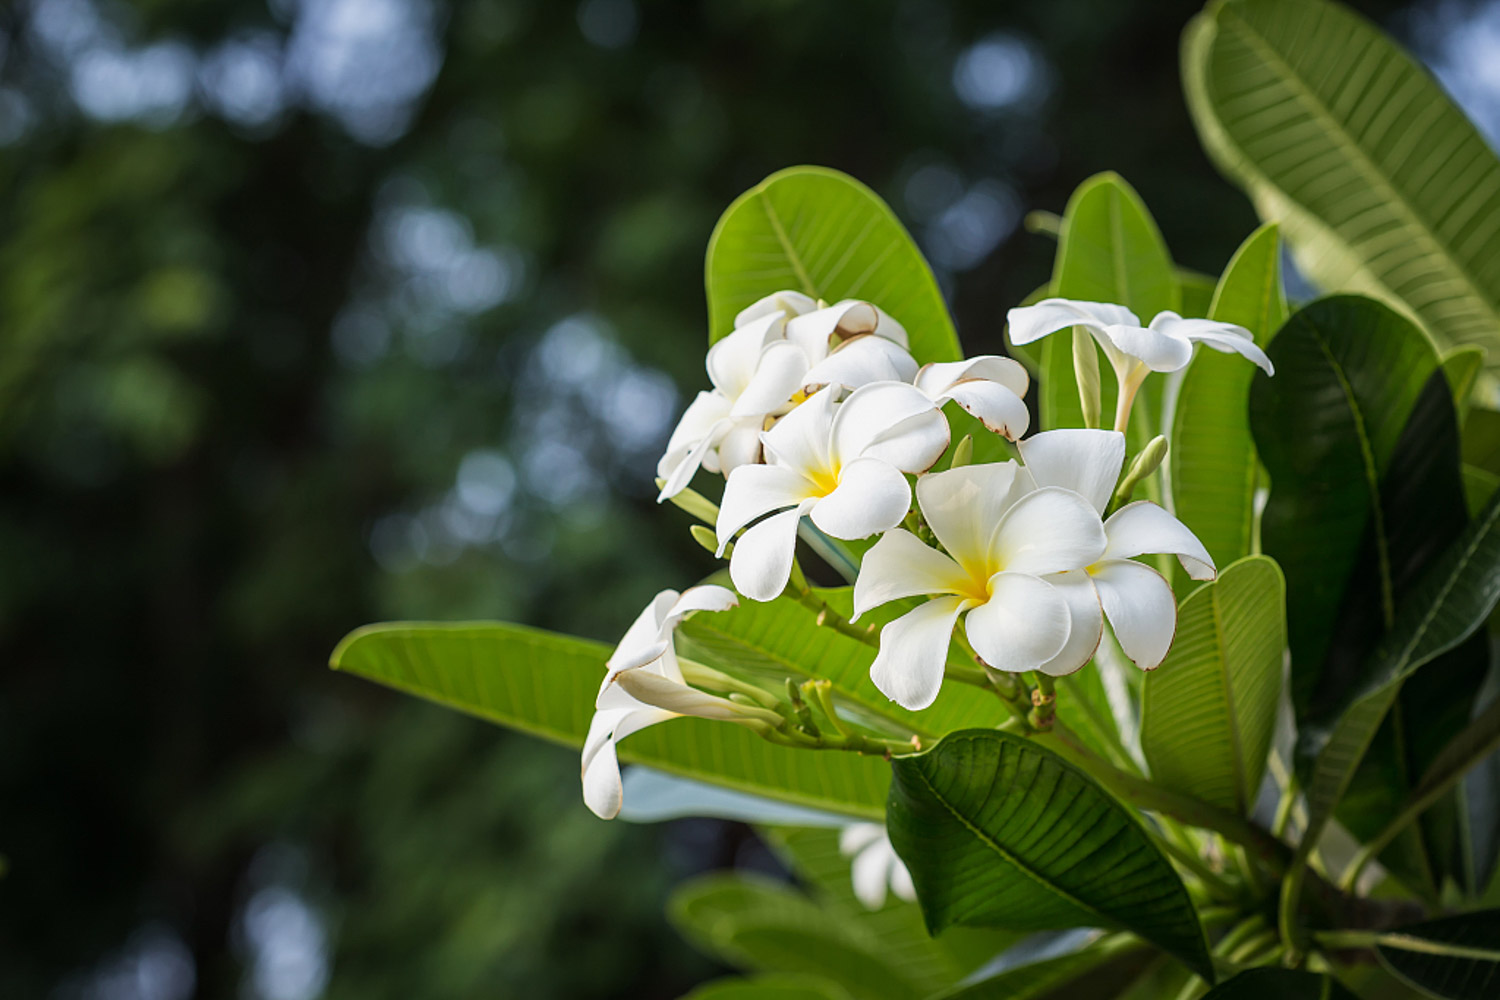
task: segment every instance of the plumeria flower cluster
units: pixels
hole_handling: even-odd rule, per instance
[[[1009,312],[1012,339],[1021,344],[1072,326],[1087,329],[1104,349],[1121,384],[1117,429],[1061,428],[1024,437],[1027,373],[1012,360],[991,356],[919,367],[908,352],[906,329],[873,303],[849,300],[829,306],[790,290],[766,297],[739,314],[733,332],[710,348],[707,365],[713,389],[699,394],[682,419],[659,466],[663,498],[683,491],[699,468],[727,476],[713,534],[739,596],[772,601],[803,580],[796,568],[796,544],[804,516],[822,535],[849,542],[875,538],[855,577],[848,634],[865,636],[853,622],[890,602],[919,600],[882,626],[870,674],[877,689],[906,710],[922,710],[937,700],[955,640],[992,677],[1036,671],[1039,682],[1078,670],[1094,657],[1107,621],[1123,654],[1146,670],[1165,659],[1176,631],[1176,600],[1167,579],[1139,556],[1174,555],[1192,580],[1211,580],[1217,575],[1211,556],[1191,531],[1167,510],[1150,501],[1129,502],[1131,490],[1166,453],[1161,438],[1143,450],[1124,478],[1130,405],[1147,374],[1186,366],[1196,343],[1243,355],[1270,372],[1270,362],[1241,327],[1161,313],[1146,327],[1124,306],[1053,299]],[[840,719],[823,680],[786,685],[792,701],[676,656],[675,628],[691,614],[729,612],[738,598],[721,586],[659,593],[626,634],[607,664],[582,762],[585,800],[602,817],[618,813],[621,791],[615,743],[645,727],[683,714],[738,723],[783,744],[888,753],[903,742],[855,732]],[[1019,458],[970,465],[962,447],[942,471],[932,471],[952,441],[943,404],[953,400],[1014,444]],[[909,880],[869,837],[852,828],[844,838],[862,900],[909,892]],[[820,732],[798,690],[817,698],[830,732]]]

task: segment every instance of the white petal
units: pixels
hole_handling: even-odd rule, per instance
[[[666,450],[666,455],[677,453],[685,454],[696,443],[712,433],[716,425],[728,417],[732,402],[718,391],[700,391],[684,412],[670,437]]]
[[[731,400],[737,398],[749,383],[758,365],[764,347],[773,340],[780,338],[785,320],[780,313],[772,313],[757,318],[713,344],[707,353],[705,364],[711,382]]]
[[[766,296],[740,311],[733,320],[736,328],[747,325],[753,320],[772,314],[779,314],[790,317],[811,311],[816,308],[816,301],[802,292],[791,290],[782,290]]]
[[[686,488],[698,470],[704,463],[732,425],[727,421],[722,421],[713,427],[712,431],[694,444],[690,450],[679,456],[669,451],[658,465],[658,475],[665,480],[657,499],[659,503],[671,498]],[[676,462],[668,467],[669,460],[676,458]]]
[[[615,747],[613,740],[605,740],[595,753],[585,758],[582,773],[583,798],[588,808],[601,819],[614,819],[618,814],[622,805],[623,791]]]
[[[839,839],[839,850],[844,857],[851,857],[861,852],[871,845],[885,838],[886,832],[883,825],[871,822],[850,823],[841,829]]]
[[[1176,630],[1176,604],[1170,586],[1156,570],[1139,562],[1111,559],[1102,562],[1090,570],[1105,614],[1108,619],[1123,652],[1142,669],[1152,670],[1161,663],[1171,646]]]
[[[762,440],[769,457],[785,467],[806,472],[831,469],[829,446],[831,429],[835,416],[834,402],[839,388],[831,386],[816,393],[784,416],[769,430],[763,433]]]
[[[905,477],[891,465],[874,458],[861,458],[847,464],[840,471],[838,485],[833,491],[813,504],[809,511],[810,518],[819,529],[836,538],[847,540],[861,539],[901,524],[911,505],[911,489]]]
[[[720,554],[738,530],[757,518],[769,513],[799,504],[810,495],[816,495],[816,487],[794,470],[772,465],[746,465],[735,469],[728,478],[716,523],[716,530]]]
[[[724,435],[717,448],[715,465],[718,469],[710,468],[707,458],[703,465],[711,471],[720,471],[726,476],[739,466],[759,463],[762,451],[761,436],[761,419],[736,422]]]
[[[854,588],[853,599],[854,618],[888,602],[906,597],[955,593],[970,580],[961,567],[947,555],[926,545],[905,529],[895,529],[887,532],[864,556]]]
[[[915,475],[923,473],[932,467],[946,450],[951,439],[951,430],[947,420],[941,410],[934,408],[926,412],[917,414],[890,428],[865,445],[861,453],[864,457],[875,458],[885,462],[904,472]]]
[[[733,702],[710,694],[644,669],[623,670],[615,676],[614,683],[641,702],[667,712],[721,721],[730,721],[742,718],[746,714]],[[616,740],[624,738],[617,727]]]
[[[837,334],[842,338],[875,332],[880,320],[880,314],[872,304],[855,300],[846,300],[834,305],[808,312],[789,321],[786,332],[787,339],[802,348],[810,363],[817,363],[830,354],[830,338]]]
[[[685,589],[668,610],[662,622],[663,630],[675,629],[680,621],[690,615],[700,611],[711,612],[721,612],[737,606],[738,601],[733,592],[724,587],[715,585],[698,585]]]
[[[909,382],[916,375],[917,365],[905,348],[886,338],[872,334],[863,334],[854,337],[837,346],[827,357],[807,371],[803,378],[805,386],[813,387],[836,384],[852,389],[877,381],[896,381]]]
[[[736,588],[742,595],[758,601],[774,600],[786,587],[795,553],[798,524],[802,513],[800,509],[794,508],[765,519],[748,529],[735,545],[730,562],[730,574]]]
[[[1140,319],[1125,307],[1113,304],[1055,298],[1048,298],[1032,305],[1010,309],[1007,315],[1011,342],[1015,344],[1027,344],[1057,331],[1078,325],[1102,332],[1103,328],[1110,325],[1140,325]]]
[[[1061,676],[1079,669],[1093,657],[1102,638],[1103,620],[1100,602],[1091,578],[1083,569],[1049,576],[1044,579],[1067,601],[1070,615],[1070,631],[1067,643],[1057,655],[1040,665],[1037,669],[1052,676]]]
[[[785,341],[774,341],[766,346],[751,378],[735,400],[730,415],[736,418],[760,416],[778,412],[786,406],[792,395],[801,389],[807,369],[807,359],[796,346]]]
[[[1112,325],[1104,329],[1104,335],[1117,350],[1140,361],[1153,371],[1163,372],[1176,371],[1186,366],[1192,357],[1192,344],[1187,339],[1162,330],[1136,326]]]
[[[1152,320],[1151,327],[1169,331],[1174,335],[1203,344],[1224,353],[1238,353],[1254,362],[1269,375],[1274,375],[1274,366],[1266,354],[1255,343],[1249,330],[1237,325],[1203,319],[1185,319],[1172,312],[1164,312]]]
[[[1115,512],[1104,524],[1108,541],[1102,558],[1126,559],[1145,554],[1167,553],[1177,555],[1184,569],[1194,580],[1212,580],[1217,574],[1210,554],[1188,527],[1162,507],[1150,501],[1136,501]]]
[[[1029,427],[1030,412],[1020,397],[1007,387],[982,379],[957,382],[934,401],[940,404],[949,398],[981,421],[989,430],[1013,441],[1021,437]]]
[[[994,382],[1011,390],[1015,395],[1024,397],[1029,387],[1029,377],[1024,367],[1012,359],[994,355],[981,355],[957,362],[931,363],[923,365],[913,383],[928,395],[935,398],[960,381],[979,379]]]
[[[966,620],[967,635],[976,653],[988,664],[996,669],[1013,672],[1031,670],[1057,656],[1065,647],[1070,636],[1071,616],[1068,603],[1056,588],[1034,576],[1010,572],[997,574],[990,582],[990,600],[970,612]]]
[[[1017,467],[1013,461],[966,466],[926,475],[917,480],[915,491],[919,506],[927,523],[949,554],[972,574],[986,580],[995,570],[990,564],[990,541],[1002,517],[1019,494],[1015,487]]]
[[[891,891],[899,898],[907,902],[915,902],[917,897],[915,889],[908,868],[892,850],[893,860],[891,864],[890,881]]]
[[[851,879],[853,892],[862,905],[869,910],[879,910],[884,904],[887,896],[890,865],[888,854],[877,845],[866,849],[854,858],[851,868]]]
[[[847,462],[866,454],[871,447],[893,430],[904,426],[910,418],[934,412],[934,405],[928,397],[913,386],[902,382],[888,381],[869,384],[853,391],[833,415],[830,436],[830,454],[836,461]]]
[[[606,664],[607,670],[606,678],[619,670],[641,665],[660,656],[667,645],[661,626],[670,609],[680,596],[676,590],[667,589],[659,592],[637,617],[619,641]]]
[[[996,528],[990,546],[991,557],[995,564],[1010,572],[1046,575],[1086,567],[1104,553],[1106,536],[1098,514],[1082,496],[1074,492],[1052,487],[1044,487],[1022,497],[1008,510]]]
[[[1041,432],[1019,443],[1021,457],[1037,487],[1053,486],[1071,490],[1080,494],[1102,515],[1118,483],[1126,451],[1126,442],[1123,434],[1116,431],[1068,428]]]
[[[879,690],[902,707],[912,710],[926,709],[935,701],[941,685],[953,629],[960,613],[974,603],[961,597],[944,597],[931,600],[887,624],[881,631],[879,651],[871,667],[871,679]]]

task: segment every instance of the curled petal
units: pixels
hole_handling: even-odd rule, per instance
[[[606,665],[607,671],[604,686],[607,686],[609,676],[623,669],[638,666],[656,659],[661,656],[668,643],[669,636],[663,635],[662,624],[680,596],[674,589],[661,590],[637,617],[617,644]]]
[[[816,487],[795,470],[771,465],[747,465],[735,469],[728,478],[716,523],[716,531],[720,555],[738,530],[763,515],[797,505],[809,496],[816,495]]]
[[[902,473],[885,462],[872,458],[861,458],[849,463],[840,472],[838,485],[831,493],[815,502],[809,510],[809,517],[819,529],[836,538],[848,540],[860,539],[896,527],[908,512],[911,502],[911,489]]]
[[[751,380],[759,363],[762,352],[767,344],[781,337],[785,319],[780,313],[772,313],[757,318],[713,344],[708,351],[705,362],[708,375],[713,385],[731,399],[737,398]]]
[[[1012,359],[994,355],[983,355],[956,362],[929,363],[922,366],[913,383],[926,394],[933,398],[943,395],[949,387],[962,381],[982,380],[996,383],[1008,389],[1018,397],[1023,397],[1029,389],[1029,377],[1024,367]]]
[[[1016,672],[1034,669],[1058,656],[1065,648],[1071,633],[1071,613],[1068,603],[1057,589],[1034,576],[1006,572],[997,574],[990,580],[990,599],[970,612],[966,620],[967,635],[976,653],[994,669]]]
[[[986,580],[993,571],[990,565],[990,541],[999,522],[1019,494],[1016,485],[1017,465],[1012,461],[965,466],[926,475],[917,480],[915,491],[919,506],[927,523],[949,554],[971,573]]]
[[[989,545],[993,563],[1009,572],[1041,576],[1085,567],[1097,560],[1105,550],[1106,536],[1098,514],[1082,496],[1074,492],[1053,487],[1044,487],[1022,497],[1008,510],[996,528]]]
[[[1149,501],[1136,501],[1115,512],[1104,524],[1108,539],[1103,558],[1112,559],[1127,559],[1146,554],[1175,554],[1193,580],[1210,580],[1217,576],[1213,560],[1201,542],[1186,525],[1159,505]]]
[[[685,589],[668,610],[662,621],[661,630],[668,634],[686,617],[700,611],[713,613],[725,611],[737,606],[738,601],[733,592],[724,587],[715,585],[698,585]]]
[[[1029,427],[1030,412],[1020,397],[1008,388],[997,383],[980,379],[974,379],[959,382],[949,387],[945,393],[934,400],[938,405],[949,398],[977,418],[991,431],[1013,441],[1021,437]]]
[[[811,311],[817,308],[816,301],[804,293],[792,290],[782,290],[763,297],[739,312],[734,319],[736,329],[748,325],[752,321],[773,314],[779,314],[785,317],[794,317]]]
[[[905,348],[884,337],[872,334],[860,334],[837,346],[828,356],[805,373],[803,380],[806,388],[835,384],[853,389],[873,382],[884,381],[909,382],[916,375],[917,365]]]
[[[590,754],[586,748],[581,774],[583,797],[588,808],[601,819],[614,819],[622,808],[623,790],[615,747],[613,740],[606,738]]]
[[[740,465],[759,464],[762,450],[761,435],[761,420],[737,421],[724,435],[716,451],[705,458],[704,467],[712,471],[720,471],[726,476]],[[709,459],[714,459],[712,467]]]
[[[762,442],[770,457],[780,464],[792,469],[805,471],[830,469],[831,464],[829,449],[830,428],[836,418],[834,402],[839,388],[831,386],[816,393],[784,416],[769,430],[762,433]]]
[[[801,348],[810,362],[815,364],[829,355],[831,338],[837,334],[841,339],[874,332],[880,323],[880,315],[874,306],[866,302],[846,299],[834,305],[814,310],[797,317],[787,324],[786,338]]]
[[[1185,338],[1162,330],[1135,326],[1112,325],[1104,329],[1104,336],[1118,351],[1140,361],[1153,371],[1162,372],[1176,371],[1186,366],[1192,358],[1192,343]]]
[[[904,431],[906,423],[910,418],[936,412],[932,400],[913,386],[902,382],[887,381],[869,384],[855,390],[838,408],[833,416],[830,435],[830,454],[836,462],[847,462],[866,454],[872,446],[885,440],[892,431]]]
[[[865,457],[881,460],[906,473],[917,475],[925,472],[933,466],[946,450],[951,439],[951,429],[942,411],[935,408],[910,417],[884,432],[866,444],[860,454]]]
[[[730,416],[738,418],[775,413],[786,406],[791,396],[801,388],[807,368],[806,358],[796,346],[785,341],[774,341],[765,347],[751,377],[735,399]]]
[[[1249,330],[1237,325],[1204,319],[1185,319],[1172,312],[1163,312],[1151,321],[1152,328],[1161,329],[1193,342],[1202,343],[1215,350],[1225,353],[1238,353],[1255,363],[1269,375],[1274,375],[1274,366],[1267,355],[1255,343]]]
[[[841,829],[839,837],[839,852],[846,857],[852,857],[884,838],[887,834],[882,824],[861,822],[851,823]]]
[[[747,530],[735,545],[730,562],[730,574],[736,588],[743,595],[757,601],[774,600],[786,587],[795,553],[797,530],[802,510],[794,508],[764,519]]]
[[[710,432],[692,445],[691,449],[680,455],[669,451],[658,464],[658,475],[665,480],[657,499],[659,503],[671,498],[686,488],[700,467],[704,466],[713,450],[731,426],[728,421],[721,421],[712,428]]]
[[[1068,428],[1042,432],[1020,442],[1019,449],[1026,468],[1038,487],[1056,487],[1071,490],[1083,496],[1100,515],[1105,510],[1119,480],[1125,456],[1126,444],[1124,434],[1110,430]]]
[[[1100,602],[1092,580],[1084,570],[1076,570],[1044,578],[1067,602],[1070,616],[1070,631],[1066,645],[1057,655],[1036,667],[1042,672],[1054,676],[1061,676],[1079,669],[1093,657],[1102,638],[1103,620]]]
[[[1142,669],[1150,670],[1159,665],[1171,647],[1176,627],[1176,603],[1170,587],[1159,572],[1139,562],[1112,559],[1103,561],[1090,570],[1103,608],[1123,652]]]
[[[1140,319],[1127,308],[1114,304],[1056,298],[1048,298],[1032,305],[1010,309],[1007,315],[1011,342],[1017,344],[1030,343],[1054,332],[1074,326],[1084,326],[1101,334],[1106,326],[1140,326]]]
[[[908,597],[959,593],[970,581],[963,569],[949,556],[926,545],[908,531],[899,528],[887,532],[864,556],[854,588],[853,607],[855,619],[872,609],[894,600]]]
[[[871,679],[879,690],[902,707],[912,710],[926,709],[935,701],[941,685],[953,629],[960,614],[973,605],[973,601],[954,596],[933,599],[887,624],[881,631],[879,651],[871,667]]]

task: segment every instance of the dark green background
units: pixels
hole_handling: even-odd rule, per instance
[[[29,0],[0,9],[0,855],[0,995],[8,997],[673,997],[716,970],[665,927],[660,906],[673,882],[707,867],[766,862],[741,828],[705,821],[646,828],[596,821],[580,802],[576,758],[324,670],[332,645],[351,627],[381,618],[507,618],[611,640],[658,588],[689,584],[712,568],[678,512],[653,504],[653,461],[682,405],[704,383],[702,253],[717,212],[770,171],[803,161],[843,168],[883,193],[935,260],[969,353],[1000,351],[1003,314],[1048,275],[1053,245],[1017,226],[1027,210],[1059,211],[1077,182],[1103,168],[1123,172],[1153,208],[1180,264],[1215,273],[1255,221],[1248,204],[1207,166],[1178,93],[1176,41],[1196,2],[1043,0],[1028,3],[587,1],[247,0]],[[1462,79],[1470,3],[1406,11],[1360,5]]]

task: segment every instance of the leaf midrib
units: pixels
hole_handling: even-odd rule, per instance
[[[762,205],[774,234],[781,245],[783,251],[805,294],[815,299],[819,298],[819,292],[798,252],[792,243],[782,221],[766,190],[757,190],[757,199]]]
[[[1355,154],[1347,159],[1372,187],[1385,193],[1387,203],[1403,214],[1429,248],[1428,257],[1435,256],[1443,268],[1455,276],[1471,297],[1483,306],[1491,325],[1500,326],[1500,309],[1482,290],[1463,264],[1450,254],[1415,208],[1387,178],[1336,118],[1327,109],[1323,102],[1270,44],[1246,19],[1235,14],[1228,4],[1220,7],[1220,16],[1231,17],[1242,27],[1245,39],[1274,70],[1280,68],[1282,78],[1312,116],[1320,122],[1335,145]],[[1319,215],[1293,196],[1257,165],[1256,170],[1289,200],[1315,218]],[[1330,233],[1337,233],[1339,241],[1352,250],[1350,243],[1336,227],[1329,226]],[[1375,279],[1394,297],[1400,299],[1382,276]],[[1414,72],[1421,72],[1408,61],[1407,68]],[[1241,154],[1248,163],[1250,159],[1241,148]],[[1230,136],[1227,126],[1223,134]]]

